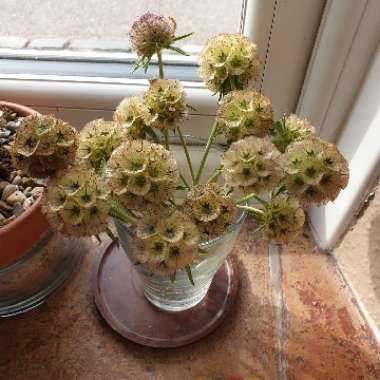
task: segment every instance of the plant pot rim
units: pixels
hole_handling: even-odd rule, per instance
[[[32,247],[35,244],[51,229],[46,219],[43,215],[40,208],[41,206],[42,193],[30,207],[8,224],[0,228],[0,247],[2,248],[0,254],[0,267],[6,266],[12,263],[28,252]],[[0,106],[5,106],[13,110],[24,117],[32,114],[38,114],[38,112],[28,107],[15,103],[4,101],[0,101]]]

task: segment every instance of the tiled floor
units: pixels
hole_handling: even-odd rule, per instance
[[[93,265],[99,250],[90,244],[83,264],[70,283],[39,309],[18,317],[0,321],[0,379],[39,379],[88,379],[191,380],[201,376],[254,376],[259,379],[282,379],[319,380],[380,379],[380,351],[358,309],[351,293],[344,282],[332,259],[314,248],[313,241],[307,237],[307,233],[281,252],[273,248],[269,256],[266,244],[261,243],[256,246],[254,238],[248,233],[254,227],[248,222],[244,227],[234,251],[241,273],[241,286],[234,310],[214,333],[198,342],[183,348],[162,350],[145,348],[124,340],[108,328],[95,309],[91,285]]]

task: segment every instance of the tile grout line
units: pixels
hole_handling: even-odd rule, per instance
[[[345,283],[353,297],[354,303],[358,309],[359,313],[367,325],[378,347],[379,355],[380,353],[380,331],[368,312],[366,307],[361,300],[359,295],[353,286],[349,279],[343,271],[334,253],[334,250],[331,251],[330,256],[333,261],[336,268],[344,283]]]
[[[269,243],[268,248],[268,254],[270,278],[271,281],[273,302],[274,306],[274,313],[276,336],[276,350],[277,372],[277,376],[278,380],[287,380],[287,362],[283,352],[283,347],[286,334],[285,329],[285,314],[286,312],[283,298],[282,283],[281,248],[277,245]]]

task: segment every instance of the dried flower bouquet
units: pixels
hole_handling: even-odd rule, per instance
[[[241,34],[221,34],[208,40],[199,58],[200,74],[207,88],[219,95],[220,105],[199,165],[194,167],[181,126],[189,108],[186,101],[184,89],[179,81],[164,79],[162,51],[168,49],[184,54],[174,43],[191,35],[175,36],[176,24],[174,19],[147,13],[134,23],[130,32],[131,45],[138,56],[136,68],[142,67],[146,71],[153,56],[158,56],[159,78],[150,80],[148,90],[141,95],[124,99],[116,109],[113,121],[95,120],[87,124],[79,134],[72,126],[51,116],[29,116],[24,118],[18,131],[12,151],[14,165],[29,175],[48,179],[45,193],[43,210],[54,229],[78,237],[107,233],[116,240],[108,225],[110,215],[134,226],[138,248],[135,259],[151,273],[168,275],[173,281],[177,270],[186,270],[191,282],[191,265],[199,255],[199,243],[223,234],[235,222],[237,209],[246,209],[257,222],[256,234],[280,244],[286,244],[301,231],[305,220],[304,207],[311,203],[322,204],[334,200],[347,184],[349,176],[347,162],[334,145],[319,139],[310,123],[294,115],[285,115],[280,121],[274,121],[270,99],[253,89],[260,71],[260,62],[255,44]],[[204,183],[199,183],[210,150],[218,134],[226,137],[226,151],[211,177]],[[187,161],[189,177],[180,172],[170,148],[170,133],[178,134]],[[179,191],[183,192],[182,203],[174,195]]]

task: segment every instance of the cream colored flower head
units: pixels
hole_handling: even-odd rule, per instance
[[[144,103],[142,97],[138,96],[132,96],[124,99],[118,106],[114,114],[114,121],[123,128],[125,136],[134,139],[145,138],[146,134],[146,127],[150,125],[152,118],[148,108]]]
[[[73,166],[64,171],[59,172],[48,181],[47,190],[44,194],[43,205],[42,209],[53,228],[66,234],[78,237],[96,235],[104,231],[107,227],[109,206],[107,200],[109,192],[104,182],[96,175],[94,170],[80,166]]]
[[[188,216],[177,210],[159,208],[142,217],[137,227],[136,232],[138,243],[135,255],[136,260],[142,264],[147,271],[160,275],[168,275],[173,274],[178,270],[184,269],[187,265],[191,265],[197,252],[200,239],[200,235],[196,226]]]
[[[107,165],[107,180],[110,188],[115,196],[127,207],[131,209],[141,209],[145,207],[150,203],[158,204],[169,200],[174,194],[178,181],[179,176],[176,162],[171,152],[167,151],[164,147],[158,144],[151,143],[146,140],[128,140],[114,151]]]
[[[245,90],[239,90],[228,93],[222,100],[219,107],[217,120],[222,131],[228,141],[232,142],[251,135],[262,137],[266,135],[272,127],[273,119],[273,113],[271,104],[268,98],[255,91]]]
[[[305,214],[298,201],[295,197],[288,196],[288,194],[283,192],[273,197],[268,204],[264,207],[262,216],[259,219],[260,227],[263,237],[278,244],[286,244],[297,236],[302,231],[305,219]]]
[[[252,136],[249,136],[232,144],[226,153],[224,154],[221,162],[223,166],[223,173],[227,184],[234,188],[238,188],[246,192],[252,192],[259,193],[270,190],[280,181],[283,176],[283,171],[281,166],[280,153],[274,145],[270,141],[269,137],[260,138]]]
[[[315,134],[315,130],[313,126],[305,119],[300,119],[297,115],[294,114],[290,115],[286,115],[278,122],[274,123],[273,128],[271,132],[272,136],[272,141],[280,152],[284,153],[289,145],[294,142],[304,140],[311,137]]]
[[[182,121],[187,115],[187,108],[184,90],[180,82],[177,80],[153,79],[150,83],[148,90],[144,95],[144,101],[152,117],[150,126],[160,129],[174,129],[179,126]]]
[[[199,58],[200,74],[207,88],[214,92],[218,92],[223,96],[233,90],[251,89],[258,78],[260,70],[260,60],[257,53],[257,46],[245,37],[239,34],[220,34],[208,40]]]
[[[117,124],[111,121],[106,121],[102,119],[98,119],[87,123],[81,131],[79,137],[78,158],[88,164],[96,170],[106,163],[112,153],[122,142],[122,130]]]
[[[222,234],[235,222],[237,209],[235,203],[231,197],[226,195],[223,189],[215,183],[210,183],[193,186],[186,195],[186,198],[183,207],[184,212],[193,219],[202,235],[203,239],[208,240],[216,237]]]
[[[159,16],[149,12],[147,12],[134,22],[130,31],[129,36],[132,47],[139,57],[150,57],[158,50],[169,47],[175,38],[176,24],[174,19],[170,17]]]
[[[22,170],[28,175],[32,177],[43,178],[52,175],[57,171],[65,168],[74,162],[78,143],[77,133],[74,127],[63,121],[55,118],[53,115],[32,115],[23,118],[20,125],[17,129],[14,143],[11,150],[12,159],[15,167]]]
[[[316,137],[303,141],[294,143],[289,146],[284,156],[285,182],[290,193],[298,197],[304,205],[311,203],[320,204],[335,200],[341,190],[347,186],[349,175],[349,171],[347,162],[335,146]]]

